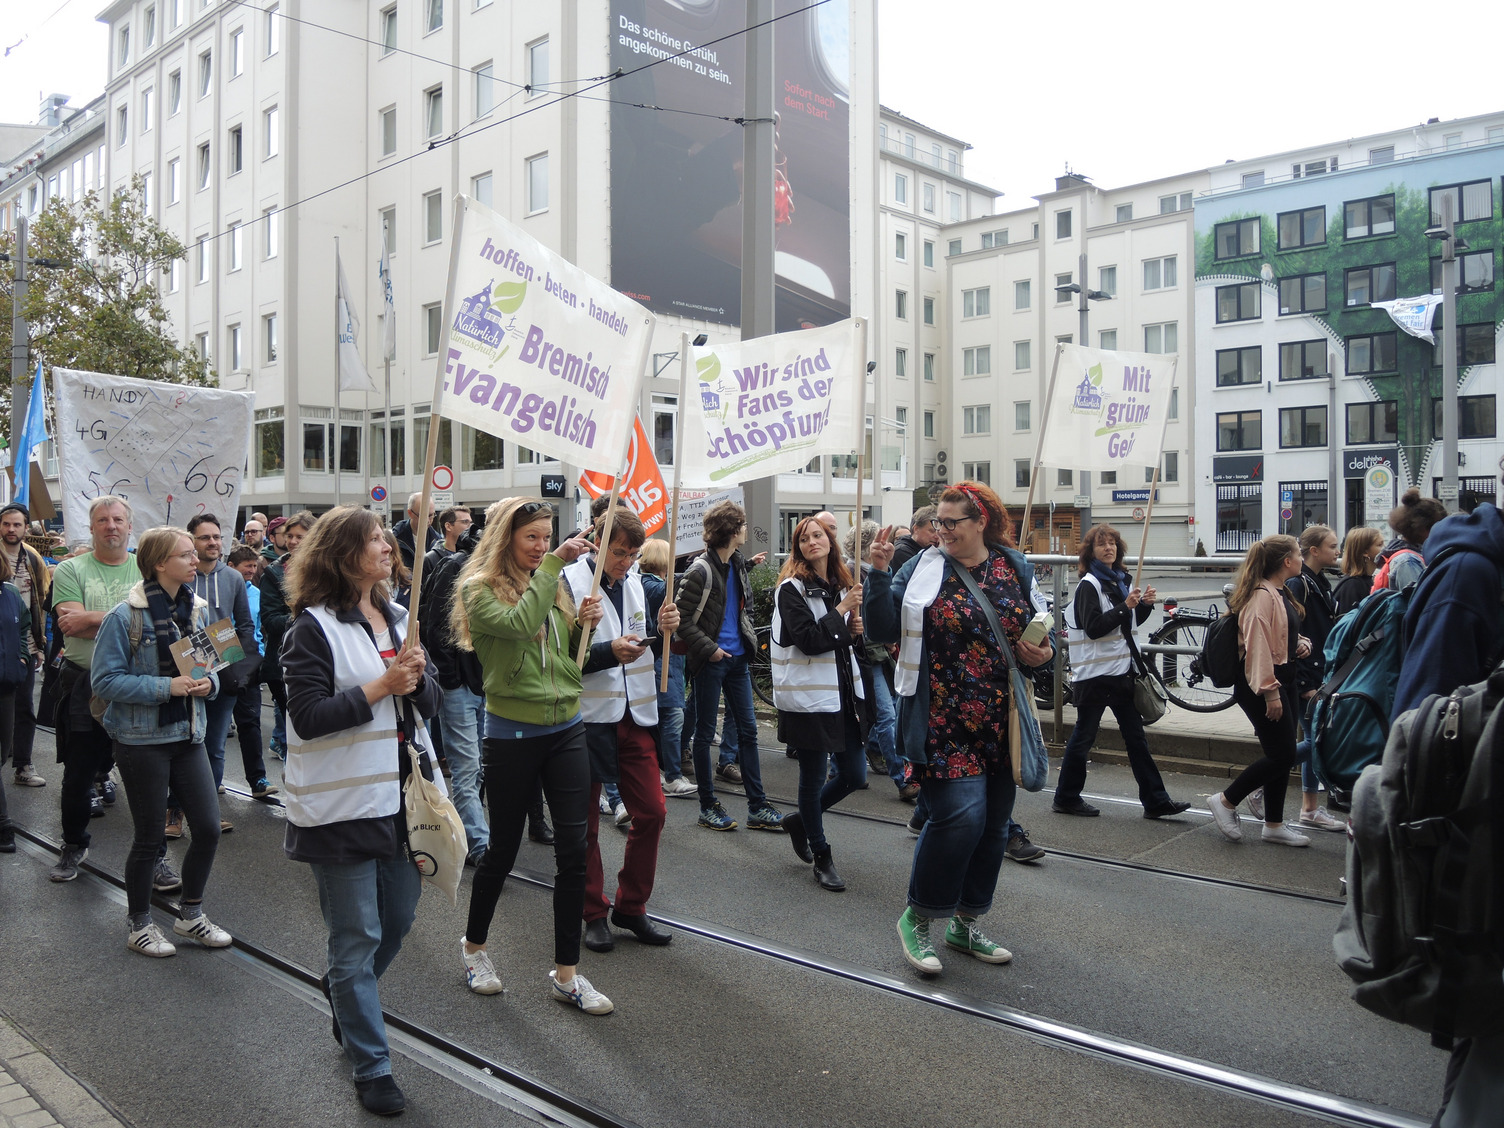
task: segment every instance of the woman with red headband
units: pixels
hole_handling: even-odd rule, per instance
[[[930,816],[916,843],[906,909],[897,922],[904,958],[922,974],[940,973],[931,923],[944,920],[944,946],[989,963],[1008,963],[1012,954],[982,933],[977,919],[990,910],[1003,855],[1015,793],[1007,743],[1009,665],[985,608],[972,597],[963,569],[993,612],[1018,665],[1035,668],[1050,662],[1053,651],[1048,639],[1036,646],[1020,637],[1034,615],[1046,607],[1034,583],[1033,570],[1015,546],[1001,501],[987,485],[964,480],[943,492],[933,524],[941,543],[913,558],[894,576],[887,571],[893,554],[891,530],[884,530],[873,544],[861,615],[870,640],[901,643],[896,680],[902,748],[916,769]]]

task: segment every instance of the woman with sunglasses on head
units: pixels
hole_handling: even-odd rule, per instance
[[[906,909],[897,922],[904,959],[924,974],[942,971],[931,930],[934,921],[945,921],[944,945],[989,963],[1007,963],[1013,956],[981,931],[977,919],[991,909],[1016,791],[1007,748],[1009,661],[990,622],[995,615],[1015,662],[1024,667],[1044,666],[1054,654],[1047,636],[1039,646],[1021,638],[1027,625],[1046,606],[1035,585],[1032,567],[1015,547],[1002,503],[988,485],[963,480],[943,492],[934,520],[941,543],[912,559],[894,577],[887,571],[894,551],[889,529],[873,543],[861,618],[874,641],[901,641],[896,682],[903,749],[918,771],[930,815],[916,843]],[[992,614],[970,595],[973,583]]]
[[[863,745],[866,722],[863,680],[853,649],[863,632],[860,614],[863,587],[852,579],[827,527],[816,517],[802,519],[793,530],[792,550],[781,571],[776,589],[770,641],[774,700],[778,713],[778,738],[797,754],[799,765],[798,810],[782,819],[795,852],[805,863],[812,863],[820,888],[837,893],[846,887],[836,870],[823,827],[823,812],[862,786],[867,777]],[[835,774],[827,779],[828,760],[835,761]]]
[[[489,930],[505,880],[516,859],[536,784],[540,779],[554,818],[556,871],[553,898],[555,968],[549,974],[549,992],[555,999],[595,1015],[610,1013],[614,1004],[578,972],[587,866],[587,822],[592,793],[585,724],[580,711],[581,670],[574,660],[580,638],[603,614],[598,596],[580,602],[578,613],[568,583],[560,581],[563,567],[594,548],[583,536],[570,537],[551,551],[553,509],[545,502],[513,497],[490,506],[481,540],[460,575],[451,616],[451,633],[458,647],[475,651],[483,669],[486,715],[482,746],[491,824],[489,846],[476,869],[462,951],[468,986],[478,994],[498,994],[504,989],[486,950]]]

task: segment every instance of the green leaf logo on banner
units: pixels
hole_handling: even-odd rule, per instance
[[[713,383],[718,380],[721,369],[721,364],[716,354],[713,353],[696,361],[696,369],[698,380],[703,383]]]
[[[1100,387],[1103,379],[1102,366],[1100,363],[1091,367],[1088,371],[1088,375],[1093,386]]]
[[[514,283],[503,283],[495,287],[495,295],[492,305],[503,314],[511,314],[516,312],[524,302],[527,289],[526,281]]]

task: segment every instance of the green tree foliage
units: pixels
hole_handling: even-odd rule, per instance
[[[54,198],[33,222],[28,235],[28,257],[52,260],[58,267],[31,266],[24,312],[29,325],[32,374],[39,358],[45,368],[60,367],[167,382],[201,385],[211,382],[212,369],[194,350],[178,344],[157,284],[172,261],[185,259],[185,246],[146,214],[140,177],[127,189],[104,201],[92,191],[77,202]],[[11,385],[7,378],[0,387],[0,434],[9,435]],[[9,315],[0,320],[0,356],[10,357],[12,322]],[[0,276],[0,301],[8,312],[13,300],[13,272]],[[0,235],[0,251],[15,253],[14,232]]]

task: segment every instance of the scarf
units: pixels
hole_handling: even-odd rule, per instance
[[[149,579],[144,581],[144,592],[152,619],[157,651],[158,674],[169,679],[179,676],[180,672],[170,648],[179,639],[190,633],[194,597],[190,585],[180,586],[175,600],[170,599],[157,581]],[[186,697],[169,696],[167,701],[158,706],[158,725],[163,728],[188,720],[188,701]]]
[[[1130,590],[1130,577],[1126,572],[1109,566],[1098,560],[1094,559],[1090,562],[1089,569],[1091,574],[1098,578],[1106,591],[1110,592],[1115,589],[1120,593],[1120,598],[1126,600]],[[1112,600],[1116,603],[1120,600]]]

